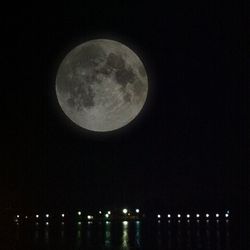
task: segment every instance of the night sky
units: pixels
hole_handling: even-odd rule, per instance
[[[223,6],[213,5],[168,4],[164,6],[120,2],[115,4],[96,4],[72,2],[67,5],[40,7],[24,6],[8,9],[4,23],[4,46],[1,53],[4,64],[4,79],[2,83],[1,99],[3,103],[1,174],[0,179],[0,206],[4,208],[9,207],[18,210],[36,211],[41,210],[91,208],[139,207],[147,209],[191,210],[200,209],[225,209],[233,207],[232,198],[239,195],[242,159],[242,131],[244,116],[241,97],[242,91],[239,74],[241,73],[240,50],[241,36],[239,28],[240,20],[237,15],[232,15],[232,11],[238,12],[238,6],[229,6],[226,11]],[[55,91],[56,72],[62,59],[72,48],[81,43],[94,38],[103,38],[116,40],[125,44],[136,52],[145,64],[149,79],[149,95],[144,109],[134,121],[124,128],[108,133],[94,133],[79,128],[64,115],[57,102]]]

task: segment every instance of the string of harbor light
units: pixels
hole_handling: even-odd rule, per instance
[[[100,210],[99,210],[97,214],[95,212],[94,215],[86,212],[86,216],[82,211],[77,211],[78,218],[76,219],[81,220],[85,220],[92,221],[96,219],[98,220],[102,219],[106,220],[119,219],[125,219],[123,218],[134,220],[138,220],[144,218],[151,218],[155,216],[149,215],[145,215],[144,213],[140,213],[140,209],[130,210],[126,208],[125,208],[121,210],[121,213],[117,213],[117,211],[113,212],[112,214],[110,210],[104,212]],[[177,218],[179,220],[183,219],[181,218],[185,218],[188,220],[192,219],[196,219],[198,220],[204,218],[208,220],[208,219],[213,218],[220,219],[218,218],[223,218],[223,216],[228,219],[230,215],[229,211],[227,209],[227,212],[222,214],[218,213],[209,213],[199,214],[201,213],[191,214],[189,213],[185,214],[175,213],[171,214],[169,213],[165,214],[161,214],[159,213],[155,215],[159,222],[159,220],[164,220],[165,218],[170,219],[168,220]],[[31,219],[35,218],[37,220],[43,220],[44,216],[47,222],[51,217],[49,213],[47,213],[43,215],[39,214],[31,215],[32,216],[17,214],[15,217],[15,221],[17,222],[22,219]],[[64,213],[63,213],[59,215],[63,219],[64,219],[68,216]],[[53,218],[58,217],[58,215],[57,214],[53,214]],[[72,214],[70,214],[69,217],[72,217]]]

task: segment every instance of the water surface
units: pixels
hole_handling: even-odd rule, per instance
[[[73,222],[69,223],[59,222],[25,222],[13,225],[8,241],[8,245],[6,249],[24,250],[45,250],[49,249],[54,250],[112,250],[132,250],[136,249],[141,250],[148,249],[153,250],[178,249],[197,250],[195,249],[210,250],[230,250],[230,233],[229,226],[230,222],[225,220],[203,221],[191,220],[189,221],[141,221],[97,222]]]

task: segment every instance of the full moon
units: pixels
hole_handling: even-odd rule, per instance
[[[119,42],[105,39],[98,39],[86,42],[76,47],[65,57],[60,66],[56,78],[56,94],[60,105],[64,113],[77,125],[85,129],[98,132],[105,132],[115,130],[125,126],[129,123],[137,116],[144,106],[147,97],[148,87],[148,80],[145,68],[141,60],[131,49]]]

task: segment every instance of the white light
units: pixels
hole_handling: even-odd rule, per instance
[[[123,209],[123,213],[126,214],[128,213],[128,210],[127,209]]]
[[[88,221],[89,220],[93,219],[93,216],[89,215],[87,217]]]
[[[219,218],[219,214],[217,212],[216,214],[216,218]]]
[[[136,213],[139,213],[141,211],[138,209],[136,209]]]
[[[37,213],[36,218],[39,218],[39,215]]]
[[[81,211],[78,211],[78,215],[81,216],[82,212],[81,214]]]
[[[225,217],[228,218],[229,216],[228,212],[227,214],[226,212]]]
[[[108,218],[109,218],[109,214],[105,214],[105,217]]]
[[[160,213],[159,215],[158,213],[157,218],[159,218],[160,220],[161,216]]]
[[[126,226],[128,225],[128,221],[123,221],[123,225]]]
[[[187,214],[187,218],[190,218],[190,214]]]
[[[20,215],[15,216],[18,218],[20,218]]]
[[[78,225],[81,225],[81,222],[78,222]]]
[[[102,214],[102,211],[99,211],[99,214]]]
[[[25,216],[25,219],[28,219],[28,216]]]
[[[171,218],[171,215],[169,214],[166,216],[169,218]]]
[[[209,218],[209,214],[206,214],[206,218]]]
[[[64,218],[65,216],[65,214],[60,215]]]
[[[46,222],[47,227],[49,224],[49,222]]]
[[[179,214],[176,216],[179,218],[181,218],[181,215]]]
[[[111,211],[106,212],[110,215],[111,215]]]
[[[196,214],[196,217],[199,218],[200,216],[200,214]]]
[[[46,214],[46,218],[49,218],[49,214]]]

